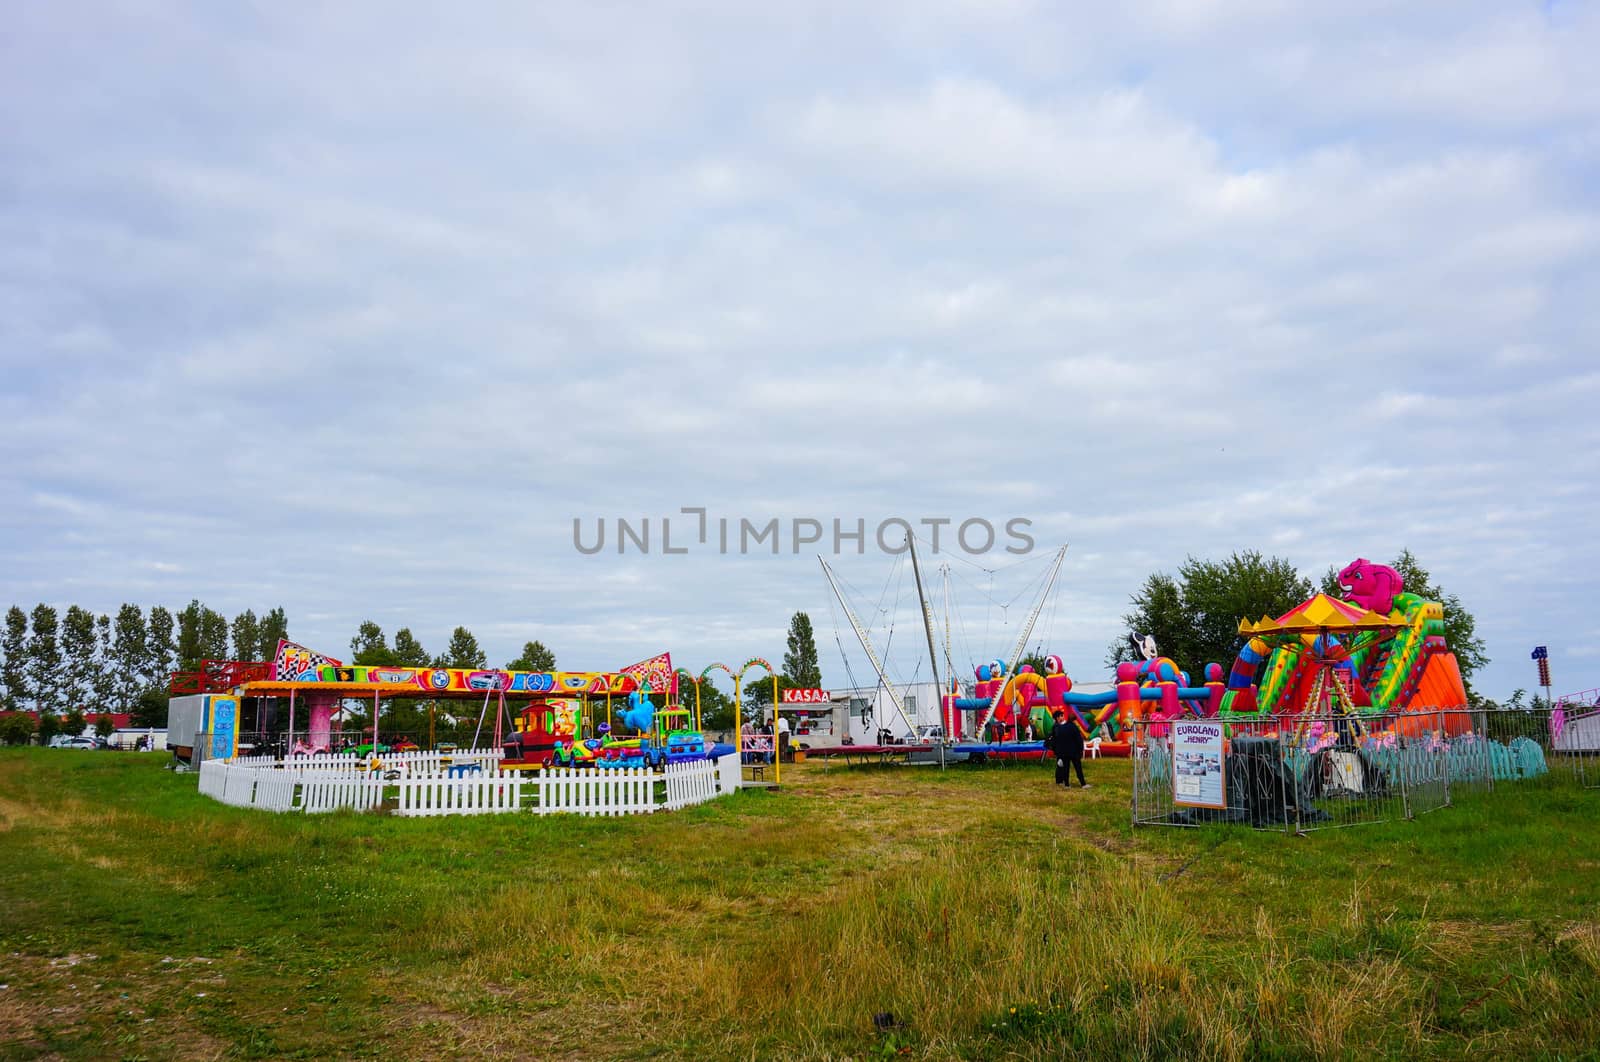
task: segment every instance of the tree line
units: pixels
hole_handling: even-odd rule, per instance
[[[287,637],[287,618],[281,606],[259,615],[248,609],[231,619],[195,600],[176,612],[162,606],[121,605],[114,617],[73,604],[61,612],[49,604],[38,603],[30,612],[15,604],[7,609],[0,635],[0,712],[37,712],[39,737],[45,742],[56,733],[82,734],[87,713],[128,713],[139,726],[165,726],[168,682],[172,672],[197,670],[204,659],[270,660],[279,639]],[[5,719],[4,740],[26,740],[16,716]],[[109,733],[109,720],[96,727]],[[22,715],[30,731],[35,724]]]

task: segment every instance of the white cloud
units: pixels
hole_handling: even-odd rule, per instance
[[[667,10],[498,6],[472,20],[386,4],[243,16],[187,4],[102,12],[94,35],[70,9],[39,9],[19,24],[0,76],[0,373],[2,587],[11,600],[208,602],[229,610],[284,603],[304,637],[337,653],[363,615],[411,626],[434,648],[465,622],[502,658],[537,636],[574,663],[617,664],[669,644],[689,661],[777,652],[789,610],[830,611],[811,557],[580,557],[570,546],[571,518],[667,516],[690,504],[732,517],[1031,516],[1040,544],[1073,541],[1051,634],[1084,679],[1093,678],[1127,596],[1151,569],[1254,545],[1284,553],[1308,571],[1409,546],[1476,610],[1494,656],[1489,691],[1513,685],[1529,638],[1586,646],[1592,546],[1597,260],[1595,14],[1580,6],[1525,13],[1490,3],[1326,7],[1221,1],[1065,11],[1027,3]],[[862,586],[882,580],[887,562],[847,555],[839,566]]]

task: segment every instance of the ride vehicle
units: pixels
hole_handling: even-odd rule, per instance
[[[602,743],[595,738],[582,741],[562,741],[558,740],[553,750],[543,759],[543,766],[547,768],[556,767],[570,768],[595,766],[598,751]]]
[[[602,743],[596,751],[595,766],[603,768],[621,768],[658,767],[665,763],[666,751],[643,737],[623,740],[609,740]]]
[[[680,708],[667,708],[657,714],[664,721],[658,725],[667,731],[657,747],[662,749],[665,763],[678,763],[693,762],[706,759],[707,747],[703,732],[688,725],[693,717],[688,710]],[[670,724],[676,719],[681,725],[675,727]]]

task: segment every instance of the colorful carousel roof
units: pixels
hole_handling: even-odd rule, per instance
[[[1240,620],[1238,630],[1240,634],[1261,636],[1302,634],[1313,635],[1325,632],[1355,632],[1393,629],[1401,624],[1391,618],[1353,604],[1335,599],[1324,593],[1318,593],[1314,597],[1276,618],[1263,616],[1259,621]]]

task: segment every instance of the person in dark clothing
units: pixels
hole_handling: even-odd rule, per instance
[[[1071,770],[1075,768],[1079,784],[1084,788],[1089,787],[1083,774],[1082,761],[1085,740],[1076,720],[1064,712],[1055,714],[1055,723],[1049,738],[1049,748],[1056,758],[1056,784],[1071,787]]]

